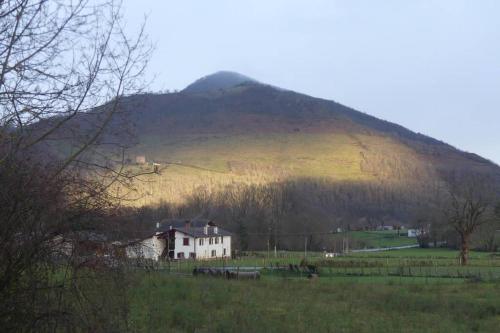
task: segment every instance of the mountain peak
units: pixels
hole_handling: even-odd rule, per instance
[[[235,72],[227,71],[218,71],[218,72],[208,75],[197,80],[191,84],[186,87],[182,92],[193,93],[200,93],[213,91],[230,88],[244,83],[259,83],[254,79],[249,77]]]

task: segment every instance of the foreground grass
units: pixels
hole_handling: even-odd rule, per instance
[[[141,332],[324,332],[467,332],[473,331],[496,332],[500,326],[500,283],[454,283],[444,284],[400,283],[396,280],[369,281],[365,283],[348,279],[342,280],[318,279],[319,280],[265,278],[259,281],[232,281],[210,278],[179,278],[156,272],[147,274],[141,272],[139,285],[131,291],[131,329]]]

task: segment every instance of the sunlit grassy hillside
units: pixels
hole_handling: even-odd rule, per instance
[[[302,133],[273,133],[218,136],[203,136],[191,135],[164,140],[157,136],[147,136],[135,150],[137,155],[144,155],[149,159],[161,164],[161,173],[140,178],[136,183],[138,190],[137,194],[142,198],[137,204],[153,203],[161,199],[170,200],[179,200],[200,185],[210,186],[238,182],[250,184],[255,183],[263,183],[292,178],[326,178],[332,181],[372,181],[383,179],[401,180],[419,172],[424,177],[429,177],[432,172],[416,156],[411,148],[397,143],[394,139],[380,136],[354,135],[346,133]],[[152,166],[145,165],[138,167],[145,171]]]

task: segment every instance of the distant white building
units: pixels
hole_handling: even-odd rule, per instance
[[[146,159],[145,155],[140,155],[136,156],[136,164],[146,164]]]
[[[143,258],[156,260],[165,259],[197,259],[226,258],[231,256],[231,233],[218,227],[216,224],[209,220],[168,220],[157,224],[156,231],[150,236],[144,239],[129,244],[126,248],[126,253],[129,258]]]
[[[376,230],[380,231],[389,230],[394,230],[394,227],[390,225],[380,225],[382,226],[378,226],[377,225]]]
[[[423,233],[421,229],[408,229],[408,234],[407,236],[411,238],[415,238],[419,236]]]

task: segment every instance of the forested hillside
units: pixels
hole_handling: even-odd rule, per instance
[[[431,208],[445,175],[458,172],[484,174],[495,182],[500,178],[500,167],[474,154],[466,153],[440,141],[349,108],[335,102],[315,98],[265,85],[241,75],[222,72],[199,80],[180,93],[131,96],[123,102],[123,112],[112,126],[112,133],[119,133],[125,119],[130,129],[122,132],[132,133],[136,144],[126,153],[127,168],[135,172],[150,172],[153,163],[159,163],[159,172],[134,179],[134,191],[127,192],[128,205],[150,211],[144,219],[150,221],[168,216],[204,216],[218,219],[221,224],[251,240],[252,234],[271,233],[275,234],[316,230],[327,231],[339,227],[360,227],[378,224],[401,224],[409,226],[439,218]],[[136,157],[144,156],[147,164],[136,164]],[[123,189],[113,189],[123,194]]]

